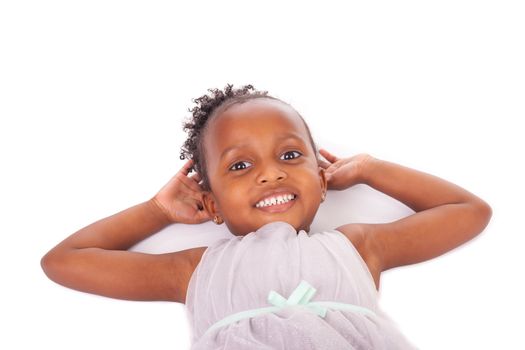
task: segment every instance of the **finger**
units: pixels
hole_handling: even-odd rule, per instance
[[[204,211],[204,206],[201,200],[200,196],[191,196],[191,200],[192,206],[198,211],[196,212]]]
[[[194,181],[194,177],[198,174],[190,175],[187,174],[188,168],[186,167],[187,163],[186,163],[184,167],[175,175],[176,181],[180,181],[186,187],[194,191],[203,191],[198,183],[199,182]]]
[[[194,163],[191,159],[186,162],[178,173],[177,176],[180,181],[185,185],[191,189],[195,191],[199,191],[203,190],[200,187],[199,183],[201,179],[201,178],[200,174],[196,173],[192,175],[189,175]]]
[[[187,176],[191,170],[193,166],[193,161],[192,159],[188,159],[190,160],[186,161],[182,168],[181,168],[179,172],[185,176]]]
[[[326,150],[324,149],[320,149],[319,152],[322,156],[330,162],[333,163],[339,160],[339,158],[334,155],[330,153]]]
[[[179,178],[183,185],[189,189],[189,190],[197,192],[202,192],[202,189],[198,183],[193,180],[194,179],[187,176],[180,176]]]
[[[332,174],[334,174],[338,169],[338,168],[332,165],[332,166],[328,167],[330,168],[325,169],[325,174],[328,175],[332,176]]]
[[[199,210],[201,211],[197,211],[196,215],[197,219],[199,222],[203,222],[207,221],[211,219],[211,215],[205,210]]]
[[[331,164],[326,161],[321,159],[322,160],[319,160],[318,164],[321,168],[326,169],[327,169]]]
[[[198,173],[196,173],[190,177],[193,180],[197,183],[199,183],[202,179],[201,175]]]

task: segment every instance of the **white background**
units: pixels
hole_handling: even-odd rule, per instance
[[[493,208],[493,220],[479,237],[440,257],[420,264],[389,270],[382,275],[380,304],[413,343],[423,349],[524,349],[522,316],[524,311],[523,252],[523,129],[519,121],[525,116],[525,12],[519,1],[416,1],[295,3],[284,1],[193,2],[182,6],[168,1],[104,1],[81,2],[61,1],[3,1],[0,6],[0,50],[1,254],[0,349],[54,348],[97,349],[188,349],[190,330],[181,303],[121,301],[72,291],[47,279],[38,265],[43,254],[70,234],[92,222],[149,199],[180,168],[179,149],[185,137],[180,125],[193,105],[190,99],[203,95],[208,88],[250,84],[292,104],[308,122],[315,138],[342,151],[341,157],[363,152],[434,174],[458,184],[486,200]]]

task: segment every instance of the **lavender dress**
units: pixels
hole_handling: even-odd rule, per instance
[[[309,234],[304,231],[297,232],[290,224],[282,222],[272,222],[243,237],[237,236],[216,241],[205,251],[189,282],[185,307],[192,331],[192,350],[235,349],[299,349],[303,350],[314,349],[332,350],[353,349],[417,349],[400,332],[394,322],[378,308],[377,300],[378,296],[373,279],[365,263],[349,239],[337,230]],[[259,314],[251,317],[243,312],[258,309]]]

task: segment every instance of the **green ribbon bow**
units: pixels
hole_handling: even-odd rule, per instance
[[[288,299],[286,299],[278,293],[273,290],[271,290],[268,296],[268,301],[275,306],[281,308],[288,306],[297,305],[301,305],[305,306],[310,310],[320,316],[324,318],[327,312],[327,308],[318,305],[310,304],[310,300],[316,292],[316,289],[303,279],[300,283],[292,293]]]

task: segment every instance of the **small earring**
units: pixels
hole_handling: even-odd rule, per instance
[[[321,201],[324,202],[326,197],[326,193],[324,191],[321,196]]]
[[[223,223],[222,219],[218,216],[216,216],[218,215],[214,216],[213,221],[215,224],[219,225]]]

